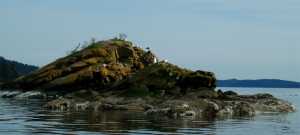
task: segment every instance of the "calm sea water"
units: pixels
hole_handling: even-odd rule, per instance
[[[244,117],[240,118],[212,119],[208,120],[198,119],[176,119],[156,118],[146,117],[142,114],[138,113],[110,112],[95,113],[91,112],[78,112],[56,111],[45,110],[41,107],[44,102],[40,100],[10,99],[0,99],[0,134],[6,135],[31,134],[188,134],[211,135],[300,135],[300,113],[298,112],[285,114],[265,114],[250,118]],[[265,93],[270,93],[276,96],[292,102],[297,108],[300,108],[300,89],[281,89],[241,88],[220,88],[224,90],[234,90],[242,94]]]

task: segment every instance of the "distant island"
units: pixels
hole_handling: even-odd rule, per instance
[[[0,83],[3,82],[11,81],[15,79],[20,76],[29,74],[30,73],[33,71],[39,69],[37,68],[39,67],[26,64],[21,63],[16,61],[8,60],[3,57],[0,56]]]
[[[291,81],[275,79],[267,79],[249,80],[242,80],[234,79],[230,79],[228,80],[218,80],[217,82],[217,86],[220,87],[249,87],[266,88],[300,88],[300,82]]]

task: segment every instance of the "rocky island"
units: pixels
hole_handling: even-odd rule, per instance
[[[157,116],[166,116],[174,118],[179,117],[192,117],[196,116],[203,117],[234,116],[253,116],[258,113],[271,112],[291,112],[295,111],[295,107],[288,102],[274,97],[270,94],[240,95],[232,91],[224,92],[220,90],[216,90],[216,78],[214,73],[205,71],[194,71],[182,68],[163,60],[159,60],[154,53],[136,46],[132,42],[122,39],[117,38],[108,40],[95,42],[65,57],[59,59],[35,71],[28,75],[22,76],[11,82],[1,85],[2,89],[15,89],[20,91],[5,97],[14,97],[29,91],[38,91],[39,95],[33,95],[33,97],[40,97],[49,99],[45,107],[50,109],[69,110],[82,110],[105,111],[138,111],[146,115]]]

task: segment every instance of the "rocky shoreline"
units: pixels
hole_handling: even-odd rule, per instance
[[[202,117],[233,116],[254,116],[255,114],[271,112],[283,113],[284,112],[291,112],[295,111],[295,107],[289,103],[285,101],[276,98],[269,94],[243,95],[238,95],[233,92],[226,92],[224,93],[220,91],[216,93],[210,91],[196,92],[190,92],[189,94],[182,97],[166,97],[160,98],[146,97],[142,98],[134,97],[120,97],[104,95],[100,94],[94,97],[82,97],[82,95],[97,95],[96,92],[83,90],[65,96],[49,102],[44,106],[51,109],[63,109],[83,110],[106,111],[114,110],[129,111],[139,111],[144,113],[147,115],[153,115],[173,117],[173,118],[180,117],[191,117],[198,116]]]
[[[154,97],[150,96],[140,97],[128,97],[118,96],[122,93],[115,94],[117,93],[108,92],[100,93],[94,90],[80,90],[63,96],[55,95],[58,93],[46,93],[39,91],[29,91],[25,92],[17,91],[1,91],[0,98],[23,99],[40,99],[47,100],[47,103],[43,107],[54,110],[71,111],[92,111],[101,113],[103,111],[131,111],[143,113],[150,116],[156,116],[160,117],[165,116],[170,118],[189,117],[209,118],[242,116],[251,117],[263,113],[287,113],[296,111],[296,108],[289,102],[276,98],[269,94],[241,95],[231,91],[223,92],[219,90],[218,92],[204,90],[200,92],[195,91],[183,96]]]
[[[198,70],[194,71],[182,68],[163,60],[159,61],[157,57],[149,50],[146,51],[138,47],[134,46],[131,42],[121,39],[113,39],[105,41],[93,42],[88,46],[69,55],[47,65],[28,75],[20,77],[11,82],[1,85],[1,89],[19,89],[20,91],[8,92],[0,96],[6,98],[16,98],[20,97],[39,98],[50,100],[44,107],[51,109],[64,110],[80,110],[105,111],[137,111],[152,116],[166,116],[174,118],[181,117],[193,117],[197,116],[202,117],[239,116],[254,116],[255,114],[267,112],[277,112],[282,113],[295,111],[295,107],[288,102],[276,98],[269,94],[241,95],[231,91],[225,92],[216,89],[216,78],[212,72],[202,71]],[[29,90],[38,90],[33,93]]]

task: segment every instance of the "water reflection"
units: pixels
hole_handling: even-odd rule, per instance
[[[116,111],[112,112],[52,112],[44,111],[44,116],[40,115],[33,117],[32,122],[43,121],[47,121],[47,123],[43,123],[44,126],[36,126],[35,129],[39,131],[44,131],[45,127],[51,130],[51,128],[60,129],[64,129],[68,131],[88,131],[92,132],[115,133],[147,133],[151,132],[162,133],[177,133],[175,132],[184,133],[190,133],[194,132],[198,134],[201,133],[213,133],[214,128],[214,121],[206,121],[200,120],[196,121],[189,119],[180,119],[176,120],[167,118],[156,118],[146,117],[143,113],[137,112],[120,112]],[[52,115],[55,114],[63,114],[61,115]],[[37,125],[36,123],[32,125]]]
[[[268,135],[279,134],[286,134],[290,135],[295,134],[299,134],[299,113],[289,114],[266,114],[251,118],[239,117],[241,118],[223,118],[213,119],[209,118],[203,119],[197,118],[191,119],[187,118],[177,119],[170,119],[166,117],[146,117],[143,113],[137,112],[122,112],[118,111],[108,112],[79,112],[57,111],[52,111],[46,110],[41,107],[45,101],[39,100],[22,100],[2,99],[0,97],[0,134],[196,134],[211,135],[222,134],[227,135],[242,134],[264,134]],[[292,96],[291,100],[300,101],[294,96]],[[294,93],[289,94],[294,95]]]
[[[108,112],[79,112],[57,111],[52,111],[46,110],[41,107],[44,101],[38,100],[22,100],[0,99],[1,103],[0,120],[1,129],[0,132],[8,132],[11,127],[12,131],[15,128],[21,130],[15,130],[11,132],[14,133],[43,134],[43,133],[62,134],[66,133],[69,134],[77,134],[82,131],[89,133],[110,133],[145,134],[168,134],[181,133],[214,134],[214,120],[192,119],[170,119],[166,117],[155,118],[153,117],[146,117],[142,112],[122,112],[118,111]],[[6,131],[3,126],[6,126]]]

